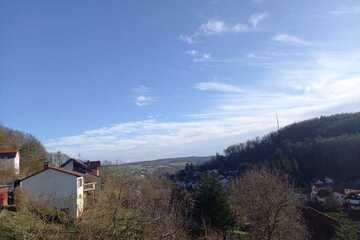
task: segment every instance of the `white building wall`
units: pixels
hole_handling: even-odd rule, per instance
[[[15,167],[15,159],[13,158],[0,158],[0,168],[1,170],[14,171]]]
[[[78,177],[80,178],[77,178],[77,217],[80,217],[83,212],[84,204],[84,180],[86,180],[82,177]],[[81,181],[81,186],[80,184]]]
[[[16,175],[20,174],[20,154],[18,151],[14,160],[14,164],[15,174],[18,174]]]
[[[0,169],[2,170],[13,171],[13,173],[18,174],[20,173],[20,156],[19,152],[17,152],[15,158],[0,158]]]
[[[78,198],[79,194],[81,193],[82,189],[77,187],[77,179],[83,177],[78,177],[51,169],[48,169],[38,174],[33,176],[22,181],[20,186],[25,190],[31,200],[36,201],[40,201],[44,202],[50,206],[61,210],[65,209],[68,210],[70,215],[74,217],[78,217],[78,206],[82,206],[82,202]]]

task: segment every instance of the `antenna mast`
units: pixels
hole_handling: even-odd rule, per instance
[[[277,112],[276,114],[277,128],[278,132],[280,128],[279,122],[279,118]]]

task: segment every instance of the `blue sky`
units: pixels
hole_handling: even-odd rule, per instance
[[[225,146],[261,135],[276,128],[275,115],[279,115],[281,125],[321,115],[341,112],[360,111],[360,2],[348,0],[289,1],[279,0],[256,0],[138,1],[124,0],[120,1],[3,1],[0,6],[0,120],[3,125],[31,133],[40,139],[49,151],[61,151],[76,157],[79,152],[83,158],[131,161],[190,155],[207,155],[222,151]]]

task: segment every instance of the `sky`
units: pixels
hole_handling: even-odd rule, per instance
[[[49,151],[60,151],[75,157],[79,155],[85,159],[115,160],[124,162],[183,156],[212,155],[231,145],[263,135],[277,128],[276,115],[281,127],[294,122],[329,114],[360,111],[360,1],[350,0],[210,0],[134,1],[130,0],[114,1],[45,1],[36,0],[32,1],[0,1],[0,121],[2,125],[30,133],[39,139]]]

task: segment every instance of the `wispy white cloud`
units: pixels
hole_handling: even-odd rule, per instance
[[[142,106],[146,106],[152,103],[153,101],[154,103],[154,98],[149,96],[139,95],[141,96],[137,96],[136,98],[136,102],[135,100],[136,105],[141,107]]]
[[[284,33],[285,34],[280,34],[276,35],[273,37],[273,41],[289,44],[300,45],[308,45],[311,43],[309,42],[304,40],[296,36],[292,35],[291,35]]]
[[[135,104],[140,107],[147,106],[154,102],[155,102],[155,98],[151,96],[150,95],[150,88],[144,85],[141,85],[134,88],[133,87],[133,91],[136,96],[134,97],[135,99]]]
[[[193,61],[196,62],[207,62],[212,60],[212,57],[210,53],[203,53],[199,51],[195,50],[188,50],[190,51],[186,51],[186,54],[192,57]]]
[[[209,35],[214,34],[227,33],[225,32],[234,33],[244,32],[248,30],[248,28],[246,25],[239,23],[237,23],[232,25],[219,20],[213,20],[205,23],[200,26],[199,31],[203,34]]]
[[[250,16],[249,21],[254,28],[256,28],[259,23],[269,17],[269,14],[266,12],[262,12],[264,13],[257,13]]]
[[[74,155],[80,152],[85,158],[118,159],[126,161],[151,159],[161,157],[170,157],[182,155],[212,154],[226,146],[264,133],[276,128],[275,113],[279,114],[281,126],[311,117],[315,117],[324,114],[360,110],[360,96],[358,88],[360,84],[360,55],[358,51],[352,52],[313,52],[297,62],[286,63],[272,69],[264,83],[250,88],[218,81],[197,83],[194,88],[200,91],[209,91],[208,107],[201,112],[189,112],[188,119],[180,121],[168,121],[153,119],[120,123],[84,132],[77,135],[48,140],[46,146],[50,152],[58,150]],[[269,84],[265,82],[271,80]]]
[[[133,92],[141,94],[148,93],[150,90],[150,88],[144,85],[140,85],[138,86],[134,88],[133,87]]]
[[[192,44],[197,42],[197,39],[203,36],[207,36],[216,35],[227,33],[241,33],[249,31],[251,29],[246,24],[238,23],[231,24],[226,22],[222,20],[210,20],[200,25],[196,31],[190,34],[181,34],[180,36],[180,40],[184,41],[185,43]]]
[[[342,7],[342,8],[330,11],[330,14],[338,16],[341,15],[351,15],[356,14],[354,15],[360,14],[360,6],[353,6],[349,7]]]
[[[196,39],[195,41],[196,36],[194,35],[190,35],[182,34],[179,36],[180,40],[181,40],[186,43],[188,44],[192,44],[196,43]]]
[[[261,13],[255,13],[250,16],[246,24],[238,22],[236,23],[230,23],[223,20],[209,20],[206,22],[201,24],[193,33],[187,34],[182,34],[178,37],[185,43],[192,44],[197,43],[200,37],[218,35],[227,33],[231,33],[233,34],[249,32],[254,31],[258,31],[257,27],[259,23],[263,21],[270,16],[266,11]]]
[[[196,57],[200,54],[198,50],[190,50],[186,51],[186,53],[187,54],[192,57]]]
[[[211,82],[200,82],[195,85],[195,88],[202,91],[210,91],[226,93],[244,93],[244,90],[241,88],[240,87],[229,84],[213,81]]]

